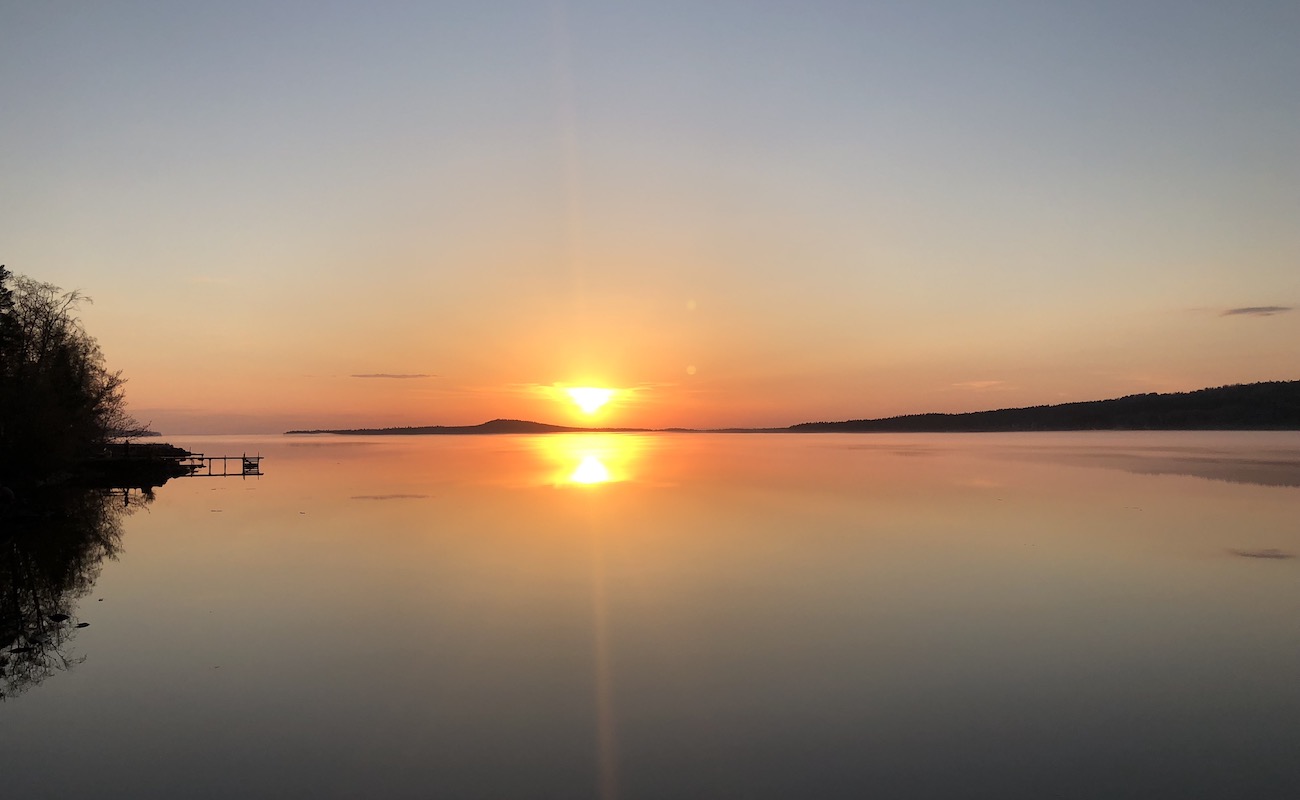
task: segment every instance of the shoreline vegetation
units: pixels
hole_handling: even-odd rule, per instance
[[[0,264],[0,514],[7,518],[19,514],[26,497],[60,486],[94,489],[129,488],[151,489],[192,470],[184,463],[193,454],[164,443],[135,444],[133,439],[157,435],[127,413],[122,373],[109,370],[97,341],[83,327],[76,311],[89,297],[12,273]]]
[[[342,429],[288,430],[285,435],[466,435],[588,433],[850,433],[1043,432],[1125,430],[1203,430],[1268,431],[1300,430],[1300,380],[1231,385],[1178,393],[1131,395],[1115,399],[960,413],[929,413],[874,419],[800,423],[782,428],[716,428],[712,429],[601,427],[570,427],[530,421],[499,419],[472,426],[430,426]]]
[[[131,440],[155,435],[126,412],[122,374],[107,369],[102,351],[77,318],[77,309],[88,297],[11,273],[0,264],[0,605],[0,702],[20,695],[60,671],[68,671],[85,659],[74,654],[73,642],[78,632],[92,624],[78,615],[78,604],[93,588],[105,560],[115,558],[121,549],[122,519],[153,501],[153,489],[194,470],[191,452],[160,442],[136,443]]]

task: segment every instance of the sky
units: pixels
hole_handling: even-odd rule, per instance
[[[1052,403],[1300,377],[1300,5],[1293,0],[1032,2],[470,2],[0,2],[0,261],[17,273],[86,293],[81,319],[125,378],[131,412],[164,433],[273,432],[293,428],[473,424],[497,417],[622,426],[754,426]],[[587,418],[562,392],[574,385],[619,388],[611,403]]]

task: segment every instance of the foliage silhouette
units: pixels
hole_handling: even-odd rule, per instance
[[[0,484],[38,484],[56,473],[71,469],[82,460],[98,455],[110,441],[146,434],[146,429],[126,412],[122,373],[108,370],[97,341],[85,331],[76,313],[81,303],[90,301],[77,291],[65,292],[54,285],[16,276],[0,265]]]

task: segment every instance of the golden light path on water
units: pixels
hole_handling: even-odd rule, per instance
[[[610,480],[610,474],[608,469],[596,455],[586,455],[568,478],[571,482],[582,484],[594,484],[605,483]]]
[[[587,508],[586,525],[590,541],[592,630],[598,773],[596,780],[598,797],[609,800],[618,796],[618,748],[610,650],[608,586],[605,537],[610,525],[600,504],[594,503]],[[597,433],[576,433],[532,437],[529,441],[548,465],[549,482],[556,487],[595,489],[633,480],[637,462],[644,457],[650,441],[647,437],[634,434]]]
[[[532,444],[544,462],[548,482],[556,487],[570,486],[591,487],[633,480],[637,461],[644,457],[646,446],[645,437],[632,434],[598,433],[577,433],[573,434],[553,434],[534,438]]]

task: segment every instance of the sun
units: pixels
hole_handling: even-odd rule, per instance
[[[588,387],[572,387],[565,390],[571,399],[587,414],[592,414],[606,404],[615,393],[613,389]]]

